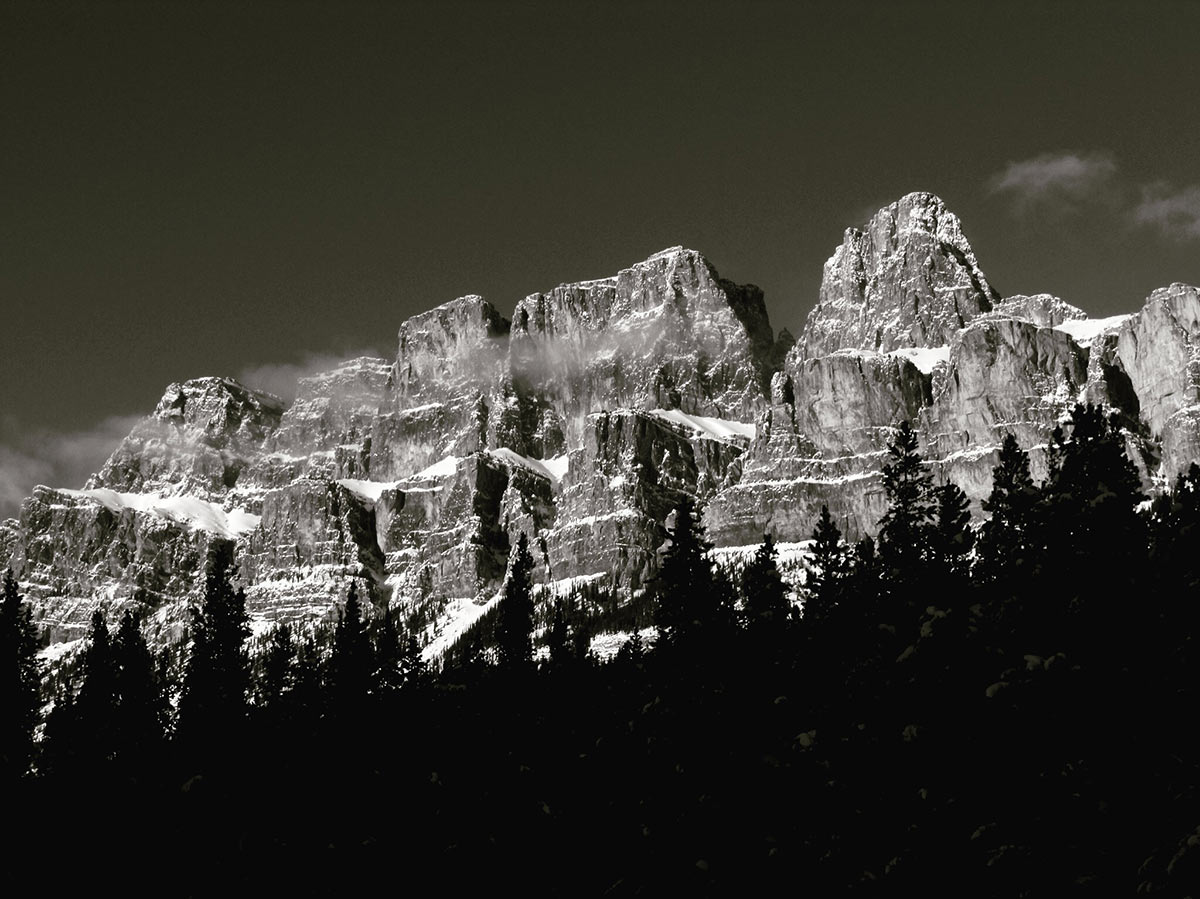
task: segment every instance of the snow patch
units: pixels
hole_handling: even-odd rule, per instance
[[[121,493],[105,488],[87,490],[75,490],[63,489],[56,491],[64,495],[94,501],[119,514],[127,509],[150,514],[193,528],[229,538],[236,538],[256,528],[261,520],[259,516],[238,509],[227,513],[215,504],[197,498],[184,496],[163,497],[156,493],[137,494]]]
[[[713,439],[726,440],[741,438],[752,440],[756,437],[756,424],[705,416],[691,415],[676,409],[671,410],[655,409],[650,414]]]
[[[488,454],[510,465],[523,468],[535,474],[555,482],[561,480],[561,475],[557,475],[544,461],[530,458],[519,454],[510,449],[502,447],[492,450],[487,450]]]
[[[450,455],[420,471],[413,477],[423,479],[435,479],[448,477],[454,474],[461,459],[452,455]]]
[[[395,488],[399,482],[378,482],[355,479],[341,479],[336,482],[358,496],[371,502],[377,502],[384,491]]]
[[[914,347],[898,349],[888,353],[889,356],[906,358],[910,361],[921,371],[926,374],[931,374],[938,365],[948,363],[950,355],[950,347],[947,345],[938,347]]]
[[[467,629],[500,601],[503,593],[499,592],[484,603],[478,604],[469,599],[453,599],[446,605],[439,622],[440,628],[435,638],[428,643],[422,651],[422,657],[429,662],[442,656]]]
[[[1083,319],[1064,321],[1053,329],[1066,333],[1078,343],[1086,343],[1103,334],[1117,330],[1127,321],[1133,317],[1134,313],[1129,313],[1098,319]]]

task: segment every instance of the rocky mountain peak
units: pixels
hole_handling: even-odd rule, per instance
[[[476,295],[468,295],[445,303],[427,312],[411,317],[400,326],[394,380],[397,408],[405,408],[443,398],[448,394],[487,390],[497,379],[507,351],[506,339],[511,324],[491,303]]]
[[[877,212],[864,229],[849,228],[840,247],[825,264],[818,303],[810,313],[798,346],[804,358],[817,358],[842,349],[855,348],[886,352],[907,347],[933,347],[946,345],[951,335],[974,317],[989,311],[1001,298],[980,269],[972,248],[962,233],[959,219],[933,193],[911,193]]]
[[[88,488],[104,487],[120,491],[159,492],[170,495],[188,491],[204,498],[217,496],[233,485],[247,460],[254,456],[279,425],[286,404],[270,393],[254,390],[228,377],[203,377],[169,385],[152,414],[140,422],[113,452],[99,473],[90,478]]]

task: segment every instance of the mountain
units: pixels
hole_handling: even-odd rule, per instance
[[[625,600],[654,577],[670,513],[685,493],[703,501],[709,534],[729,560],[770,532],[782,544],[807,540],[824,503],[851,537],[871,532],[885,508],[879,474],[892,430],[902,419],[915,423],[927,463],[978,501],[987,494],[999,444],[1009,431],[1031,452],[1036,476],[1045,472],[1044,448],[1054,427],[1078,400],[1103,404],[1122,416],[1129,452],[1152,491],[1200,457],[1200,290],[1180,283],[1153,292],[1139,312],[1096,321],[1051,295],[1003,297],[987,280],[956,218],[937,196],[914,192],[882,210],[862,230],[850,229],[825,266],[819,297],[798,339],[773,334],[759,288],[725,281],[700,253],[675,246],[609,277],[561,286],[518,302],[511,320],[478,295],[457,299],[401,323],[394,359],[357,358],[301,382],[291,405],[224,377],[173,384],[81,491],[37,486],[16,519],[0,523],[0,553],[34,600],[36,621],[52,642],[80,637],[94,608],[138,609],[158,640],[179,633],[202,584],[203,561],[213,541],[234,539],[251,615],[256,623],[324,617],[356,578],[376,609],[399,608],[435,654],[495,602],[510,548],[522,530],[530,535],[542,598],[585,584]]]

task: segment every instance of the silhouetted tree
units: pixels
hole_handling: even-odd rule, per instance
[[[40,669],[37,658],[38,642],[29,607],[24,604],[11,569],[7,569],[3,579],[3,595],[0,599],[0,665],[4,666],[0,678],[0,780],[10,780],[24,775],[28,770],[33,748],[33,733],[38,718]]]
[[[932,475],[923,464],[918,449],[918,439],[908,422],[903,421],[888,446],[889,461],[882,470],[882,479],[889,506],[880,523],[878,540],[880,560],[898,571],[914,575],[927,550],[928,532],[936,513],[936,502],[933,491]]]
[[[969,501],[964,492],[955,483],[947,483],[934,489],[937,504],[936,517],[930,536],[932,560],[944,575],[964,580],[969,575],[969,557],[975,541],[975,535],[971,527],[971,518]]]
[[[1011,577],[1015,566],[1035,564],[1032,554],[1036,526],[1035,511],[1041,496],[1031,477],[1028,454],[1021,448],[1014,435],[1009,432],[1003,440],[996,465],[993,470],[993,486],[988,498],[983,501],[981,508],[991,516],[981,526],[979,545],[980,566],[977,572],[984,581]]]
[[[771,533],[765,533],[762,544],[756,549],[753,557],[743,570],[741,584],[741,591],[744,598],[747,624],[753,630],[780,630],[786,625],[791,613],[791,605],[788,598],[788,591],[781,578],[777,563],[777,550]]]
[[[840,531],[830,514],[827,506],[823,505],[820,516],[813,532],[813,542],[808,556],[805,560],[806,576],[804,590],[803,620],[808,630],[832,619],[844,599],[846,583],[851,569],[852,552],[843,539]]]
[[[118,697],[117,686],[117,667],[104,613],[98,609],[93,612],[81,669],[82,682],[75,703],[74,749],[86,765],[109,761],[115,754],[116,736],[114,732]]]
[[[533,607],[531,577],[533,562],[528,546],[528,538],[522,531],[512,552],[499,606],[497,630],[497,645],[501,666],[511,670],[524,668],[532,662]]]
[[[165,701],[155,670],[155,660],[147,645],[138,620],[131,611],[125,611],[112,647],[115,672],[117,756],[126,770],[133,770],[155,758],[164,736]]]
[[[220,746],[231,752],[246,718],[250,680],[249,659],[245,644],[250,634],[243,591],[232,586],[229,574],[233,564],[233,543],[221,540],[211,549],[207,567],[203,606],[192,608],[191,646],[187,660],[179,711],[178,735],[194,752],[212,754]]]
[[[356,581],[351,581],[344,607],[339,609],[333,637],[333,648],[330,664],[334,710],[335,714],[355,714],[360,713],[372,686],[373,663],[370,639],[363,619]]]
[[[699,511],[691,497],[684,495],[675,511],[675,521],[670,533],[671,542],[664,554],[660,570],[654,585],[656,602],[655,621],[659,631],[659,643],[663,645],[675,644],[711,626],[719,617],[722,599],[708,554],[712,547],[706,536]]]

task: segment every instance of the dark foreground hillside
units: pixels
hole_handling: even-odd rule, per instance
[[[183,894],[327,891],[377,883],[394,892],[516,888],[533,895],[751,894],[776,890],[816,895],[1189,896],[1200,881],[1200,752],[1195,741],[1200,513],[1200,469],[1194,467],[1167,495],[1146,503],[1115,422],[1081,406],[1053,439],[1048,481],[1036,486],[1016,441],[1005,442],[983,526],[972,528],[962,491],[933,484],[907,425],[896,434],[885,479],[890,504],[876,539],[848,547],[827,515],[818,524],[801,618],[792,611],[768,541],[737,579],[711,567],[696,510],[681,506],[655,588],[644,601],[660,631],[651,647],[636,637],[606,664],[580,653],[584,622],[565,605],[536,628],[524,543],[513,552],[500,611],[451,652],[441,671],[425,667],[413,641],[386,615],[365,619],[352,593],[331,632],[299,635],[281,627],[249,651],[243,599],[227,582],[232,551],[211,558],[205,604],[195,612],[190,645],[152,655],[133,619],[94,622],[88,647],[72,670],[45,677],[31,661],[36,646],[14,581],[6,580],[3,612],[5,816],[13,830],[5,862],[10,884],[27,880],[53,888],[74,880]],[[55,703],[37,743],[38,689]],[[549,649],[534,663],[534,632]]]

